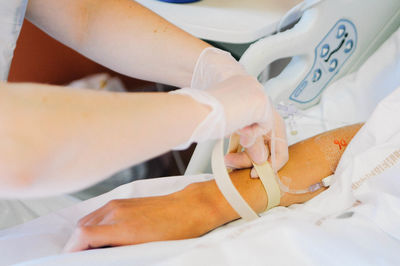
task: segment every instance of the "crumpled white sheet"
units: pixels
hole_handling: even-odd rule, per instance
[[[22,262],[27,265],[219,265],[400,265],[400,120],[397,116],[400,112],[400,30],[378,50],[358,72],[339,81],[326,90],[321,105],[327,107],[321,111],[330,118],[344,119],[349,123],[357,122],[369,116],[376,102],[395,89],[393,93],[380,103],[365,125],[349,145],[340,162],[335,175],[335,182],[330,189],[304,204],[275,208],[263,214],[261,218],[247,223],[239,220],[199,238],[189,240],[158,242],[139,245],[93,250],[70,254],[59,254],[73,229],[78,219],[114,198],[137,197],[166,194],[180,189],[192,182],[210,179],[210,175],[187,177],[180,176],[161,179],[137,181],[95,198],[13,228],[0,231],[0,265]],[[333,104],[339,99],[344,100],[338,105]],[[352,109],[352,103],[357,103],[357,107]]]
[[[37,199],[11,200],[0,200],[0,230],[13,226],[24,223],[36,218],[50,213],[63,208],[70,206],[79,202],[80,200],[68,195],[61,196],[49,197]]]

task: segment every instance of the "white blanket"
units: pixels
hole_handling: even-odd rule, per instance
[[[358,104],[351,112],[342,112],[342,104],[323,109],[330,118],[335,113],[338,119],[346,119],[353,123],[370,114],[375,102],[398,86],[398,89],[380,103],[365,125],[351,142],[341,160],[335,175],[335,181],[331,188],[305,204],[292,206],[288,208],[278,207],[264,214],[260,219],[247,223],[237,221],[199,238],[189,240],[158,242],[132,246],[92,250],[70,254],[59,254],[78,219],[114,198],[138,197],[165,194],[178,190],[192,182],[210,179],[209,175],[186,177],[181,176],[159,179],[138,181],[118,188],[111,192],[13,228],[0,231],[0,265],[23,262],[27,265],[194,265],[374,265],[400,265],[400,144],[400,95],[399,68],[400,56],[400,32],[398,31],[363,67],[359,72],[343,79],[328,89],[321,104],[327,107],[336,99],[343,99],[348,104]],[[372,100],[364,101],[365,91],[376,96]],[[345,96],[339,98],[335,92]]]

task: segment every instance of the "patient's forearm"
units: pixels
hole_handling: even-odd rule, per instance
[[[239,217],[223,196],[216,185],[215,181],[210,181],[191,184],[182,190],[171,194],[155,197],[125,199],[112,201],[104,206],[81,219],[77,228],[66,246],[66,250],[75,251],[96,247],[135,244],[156,241],[182,239],[197,237]],[[291,146],[289,150],[290,160],[278,173],[283,183],[291,188],[296,190],[303,189],[322,180],[333,173],[344,150],[361,125],[354,125],[322,134]],[[265,210],[267,203],[267,195],[259,179],[250,179],[250,169],[231,172],[231,177],[239,192],[255,211],[259,213]],[[323,188],[312,193],[296,194],[283,193],[280,204],[285,207],[291,204],[305,202],[321,192]]]
[[[352,138],[362,125],[358,124],[356,125],[348,126],[324,133],[293,145],[289,147],[289,161],[278,173],[282,183],[293,190],[303,190],[308,188],[309,186],[317,183],[334,172],[342,154]],[[217,187],[214,181],[209,181],[205,183],[198,183],[190,185],[187,189],[190,194],[197,190],[201,191],[205,195],[201,197],[207,201],[206,205],[214,209],[211,213],[215,213],[215,225],[218,226],[235,219],[239,217],[223,196]],[[250,178],[250,169],[231,172],[231,176],[232,180],[238,190],[244,198],[257,213],[262,212],[267,207],[267,195],[260,180],[256,179]],[[295,203],[302,203],[314,197],[324,190],[324,187],[312,193],[296,194],[282,193],[280,206],[288,206]]]

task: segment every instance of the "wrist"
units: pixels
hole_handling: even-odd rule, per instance
[[[193,142],[202,142],[211,139],[221,138],[224,137],[226,124],[223,107],[219,101],[212,95],[206,91],[190,88],[183,88],[169,93],[173,94],[180,95],[190,98],[195,107],[192,106],[190,109],[200,109],[195,113],[199,113],[198,119],[195,117],[192,119],[197,122],[195,128],[191,132],[190,138],[185,140],[187,141],[184,144],[179,146],[178,148],[186,147]]]
[[[232,57],[230,53],[214,47],[207,47],[202,51],[197,60],[193,73],[191,83],[191,88],[199,89],[203,90],[232,76],[240,74],[247,74],[245,70],[241,64],[237,60]]]
[[[205,233],[213,229],[229,222],[240,217],[236,213],[230,206],[218,189],[213,179],[212,181],[193,183],[188,186],[182,191],[183,197],[193,204],[193,212],[196,216],[195,220],[197,221],[196,227]]]

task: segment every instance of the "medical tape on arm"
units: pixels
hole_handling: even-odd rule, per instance
[[[221,192],[232,207],[244,220],[252,220],[259,217],[257,214],[242,197],[232,182],[224,163],[223,139],[218,141],[214,147],[212,155],[212,169],[216,183]],[[268,162],[261,165],[253,164],[258,174],[266,192],[268,199],[267,210],[279,205],[280,201],[280,192],[279,185],[275,179],[275,174]],[[242,148],[239,144],[238,136],[233,134],[230,140],[229,151],[239,152]]]

